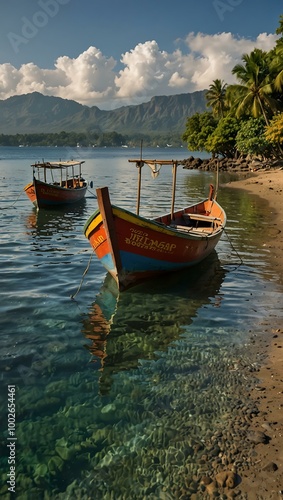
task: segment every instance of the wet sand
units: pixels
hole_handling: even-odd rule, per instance
[[[259,382],[251,394],[252,398],[257,402],[259,413],[253,417],[250,423],[251,429],[260,438],[263,432],[266,437],[266,442],[255,444],[254,452],[254,459],[249,467],[241,477],[240,484],[230,492],[229,498],[238,498],[250,500],[276,500],[283,499],[283,325],[279,318],[266,318],[263,325],[266,335],[264,339],[255,341],[255,347],[261,355],[265,355],[265,360],[257,374]],[[262,235],[262,244],[269,250],[271,263],[277,274],[279,280],[283,286],[283,214],[282,210],[283,194],[283,169],[270,169],[253,173],[253,177],[246,178],[226,185],[224,189],[243,189],[266,200],[269,204],[271,233]]]

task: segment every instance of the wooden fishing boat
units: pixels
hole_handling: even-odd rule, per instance
[[[174,210],[178,161],[174,160],[129,160],[128,162],[134,162],[139,171],[137,209],[135,214],[127,210],[111,204],[107,187],[97,189],[98,208],[86,222],[84,228],[84,232],[97,256],[103,265],[116,281],[120,291],[124,290],[143,280],[156,277],[161,274],[187,268],[200,262],[210,254],[217,244],[224,230],[226,223],[226,213],[216,200],[217,191],[211,184],[209,196],[200,202],[179,210]],[[144,165],[148,165],[154,174],[158,173],[161,165],[171,166],[173,175],[171,212],[167,214],[150,219],[139,215],[141,180],[141,170]]]
[[[85,196],[87,188],[87,183],[82,176],[81,166],[85,161],[61,161],[59,162],[41,162],[31,165],[33,169],[33,181],[25,186],[24,190],[30,200],[38,209],[43,208],[52,208],[80,202]]]

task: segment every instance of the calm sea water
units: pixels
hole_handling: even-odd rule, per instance
[[[1,417],[0,495],[9,499],[14,479],[17,499],[81,498],[110,499],[175,498],[173,492],[183,485],[188,473],[198,474],[199,454],[189,452],[196,442],[204,442],[211,433],[221,430],[227,419],[233,418],[235,398],[248,399],[247,380],[242,379],[239,371],[230,369],[239,358],[252,365],[256,362],[250,343],[250,334],[262,335],[264,318],[279,316],[282,290],[270,264],[268,250],[261,244],[260,231],[269,227],[264,202],[236,190],[219,189],[218,200],[228,214],[227,230],[213,255],[195,269],[142,285],[118,296],[115,287],[96,258],[83,234],[83,224],[96,208],[95,187],[108,186],[112,201],[131,210],[135,210],[137,170],[127,159],[139,157],[139,149],[0,148],[1,231],[0,235],[1,287],[0,291],[1,369],[0,413]],[[62,211],[41,211],[37,213],[22,190],[31,179],[31,163],[38,160],[85,159],[84,176],[95,184],[81,205]],[[163,166],[156,180],[143,168],[143,188],[140,214],[153,216],[170,210],[171,170]],[[207,195],[210,182],[215,181],[212,173],[185,170],[179,167],[176,208],[184,206]],[[144,157],[183,159],[190,155],[185,149],[144,149]],[[230,179],[221,174],[220,184]]]

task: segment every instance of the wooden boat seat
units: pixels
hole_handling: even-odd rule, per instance
[[[202,233],[200,234],[210,234],[214,232],[215,230],[215,228],[211,227],[199,227],[195,228],[192,228],[192,232],[196,234]]]
[[[185,213],[182,215],[184,219],[200,221],[205,221],[210,222],[221,221],[221,219],[217,217],[213,216],[209,216],[200,214],[193,214]]]
[[[191,226],[185,226],[177,224],[172,224],[171,222],[170,226],[171,228],[176,229],[182,231],[184,231],[189,232],[193,230],[193,227]]]
[[[177,224],[171,224],[170,227],[175,229],[179,231],[185,232],[189,233],[188,232],[196,234],[209,234],[213,232],[215,228],[211,227],[201,227],[185,226]]]

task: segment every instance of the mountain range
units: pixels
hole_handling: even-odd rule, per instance
[[[45,96],[37,92],[14,96],[4,100],[0,100],[0,134],[8,135],[42,133],[77,132],[116,132],[120,134],[147,133],[166,133],[171,132],[183,134],[187,118],[198,112],[201,113],[207,110],[205,95],[207,90],[190,93],[168,96],[155,96],[148,102],[142,104],[125,106],[112,110],[101,110],[95,106],[89,107],[72,100],[49,96]]]

